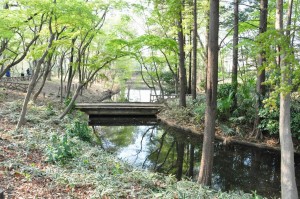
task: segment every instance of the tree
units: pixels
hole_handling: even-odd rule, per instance
[[[192,68],[191,89],[192,99],[196,99],[197,81],[197,27],[198,29],[197,20],[197,0],[194,0],[193,15],[194,19],[193,32],[193,36],[192,41],[193,39],[192,59],[193,57]]]
[[[237,80],[238,74],[238,46],[239,22],[239,0],[234,0],[234,25],[233,30],[234,28],[233,39],[233,56],[232,75],[232,80],[233,98],[232,110],[236,109],[237,105],[237,96],[238,78]]]
[[[186,88],[187,82],[186,74],[185,61],[185,55],[184,46],[185,46],[183,29],[182,24],[183,20],[182,11],[182,7],[184,3],[180,4],[177,5],[181,7],[180,8],[178,14],[177,29],[178,27],[178,40],[179,58],[179,67],[180,85],[179,104],[180,106],[185,107],[186,105],[186,98],[187,86]]]
[[[199,183],[209,186],[211,183],[212,172],[213,160],[214,143],[215,129],[216,116],[217,102],[217,95],[218,73],[218,52],[219,48],[218,44],[219,26],[219,0],[210,0],[210,16],[209,29],[208,52],[208,57],[207,80],[206,100],[205,123],[204,135],[200,170],[198,180]]]
[[[284,60],[283,56],[288,56],[285,54],[281,54],[281,46],[277,46],[277,64],[280,68],[281,73],[280,90],[280,104],[279,127],[280,140],[281,152],[281,194],[282,198],[297,199],[298,197],[297,188],[295,179],[294,156],[294,150],[291,132],[291,123],[290,118],[291,114],[290,111],[291,99],[290,95],[291,89],[290,91],[289,85],[291,85],[291,78],[290,74],[291,69],[288,63]],[[276,22],[275,27],[283,37],[283,0],[276,0]],[[292,0],[289,3],[289,12],[287,28],[289,29],[291,24]],[[288,47],[290,44],[290,35],[287,35]]]
[[[260,123],[259,109],[263,108],[262,101],[265,96],[266,91],[265,89],[265,85],[263,84],[265,81],[265,72],[264,65],[266,61],[265,52],[261,51],[259,55],[259,68],[257,73],[256,92],[256,112],[254,124],[254,128],[252,134],[253,137],[254,135],[256,139],[261,139],[262,137],[262,133],[260,129],[258,127]],[[261,0],[260,3],[260,17],[259,34],[261,34],[267,31],[267,27],[268,7],[268,0]]]

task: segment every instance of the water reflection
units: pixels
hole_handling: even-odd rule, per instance
[[[195,180],[198,176],[202,144],[201,137],[188,134],[182,132],[178,133],[174,129],[161,126],[154,125],[150,126],[105,126],[97,127],[100,132],[103,142],[103,148],[114,153],[120,158],[137,167],[174,175],[179,179],[185,176],[189,176]],[[225,146],[220,142],[216,142],[215,146],[214,161],[212,186],[216,189],[225,190],[242,190],[249,192],[256,190],[258,194],[266,196],[280,196],[280,156],[278,152],[275,152],[238,145],[231,145]],[[296,177],[299,184],[299,178],[300,160],[299,156],[295,156],[296,168]]]

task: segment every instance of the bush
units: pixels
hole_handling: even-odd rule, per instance
[[[51,116],[55,115],[55,113],[54,108],[52,103],[48,103],[46,107],[46,114],[47,116]]]
[[[252,93],[255,93],[255,89],[256,83],[254,79],[249,79],[248,81],[243,83],[244,84],[239,84],[238,88],[237,97],[238,105],[236,109],[237,110],[233,110],[233,116],[237,118],[241,118],[241,117],[246,118],[248,119],[243,120],[243,122],[249,125],[253,123],[256,114],[255,109],[255,105],[256,101],[255,100],[255,95]]]
[[[67,134],[71,136],[72,137],[77,137],[83,141],[91,142],[93,139],[92,131],[91,130],[87,123],[88,122],[81,122],[77,120],[75,120],[75,122],[71,124],[71,125],[67,130]]]
[[[75,143],[71,141],[68,135],[66,134],[59,136],[55,134],[51,136],[50,143],[47,148],[46,150],[46,154],[47,158],[46,161],[51,162],[55,162],[53,163],[59,162],[64,164],[68,160],[72,158],[77,154],[78,150],[76,147]]]
[[[228,83],[224,84],[220,84],[218,88],[217,100],[218,118],[221,120],[228,119],[230,114],[230,110],[232,106],[233,100],[233,92],[232,85]]]
[[[279,135],[279,108],[279,100],[277,100],[276,104],[277,108],[270,108],[266,106],[263,107],[259,112],[259,116],[262,118],[261,123],[259,126],[260,129],[263,130],[267,131],[270,135]],[[292,100],[291,105],[291,132],[294,138],[300,139],[300,99],[298,98]]]
[[[259,115],[262,119],[258,127],[259,128],[263,131],[267,131],[270,135],[278,135],[279,133],[279,110],[277,109],[271,109],[268,107],[264,106],[263,108],[259,110]]]

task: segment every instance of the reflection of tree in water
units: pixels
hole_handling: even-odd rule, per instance
[[[193,169],[194,163],[194,144],[189,144],[190,137],[186,135],[184,136],[180,133],[176,133],[169,129],[167,130],[161,130],[164,133],[157,133],[154,138],[153,136],[151,141],[152,145],[148,148],[149,152],[144,164],[151,162],[151,165],[153,165],[152,169],[161,173],[174,174],[179,181],[184,173],[186,176],[192,176],[194,168]]]
[[[142,128],[129,126],[130,127],[110,127],[105,130],[105,139],[111,145],[115,152],[119,152],[122,148],[135,143],[136,148],[134,152],[135,154],[133,164],[140,161],[140,167],[168,174],[174,174],[179,180],[184,176],[197,177],[201,152],[201,138],[181,132],[178,133],[174,130],[169,128],[165,129],[161,127],[151,126]],[[234,190],[239,189],[248,192],[256,190],[258,194],[269,196],[279,196],[280,192],[280,158],[279,153],[262,150],[245,146],[235,145],[224,145],[216,140],[215,145],[213,175],[213,187],[217,189],[226,190]],[[300,166],[299,161],[295,157],[296,168]]]
[[[99,127],[97,131],[101,131],[100,135],[102,142],[104,148],[109,151],[114,153],[115,152],[122,148],[127,146],[134,142],[138,130],[137,126],[111,126],[107,127],[103,126],[105,127]]]
[[[280,186],[279,171],[280,167],[280,163],[279,154],[274,153],[272,154],[266,150],[262,150],[236,145],[224,146],[220,144],[216,144],[214,161],[213,176],[213,183],[215,188],[225,190],[239,189],[250,192],[256,189],[259,194],[266,194],[269,196],[274,196],[279,195]]]

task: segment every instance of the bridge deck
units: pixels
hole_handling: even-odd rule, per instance
[[[162,104],[152,103],[143,103],[135,102],[133,103],[79,103],[75,105],[75,108],[80,110],[88,114],[88,115],[109,116],[146,116],[155,115],[161,110],[163,106]]]

